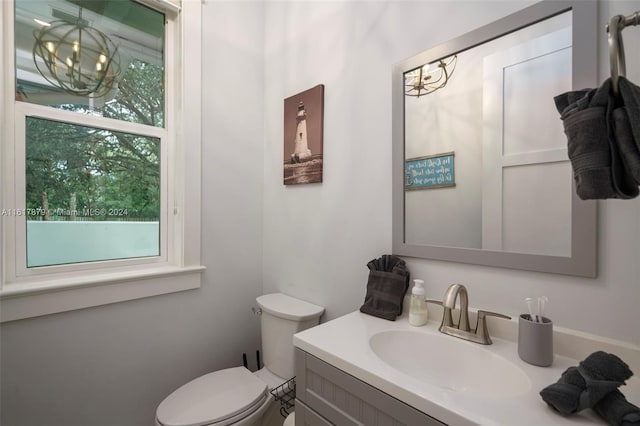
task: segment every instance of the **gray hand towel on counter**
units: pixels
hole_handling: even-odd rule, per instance
[[[633,375],[627,364],[614,354],[597,351],[588,356],[585,360],[581,361],[578,367],[570,367],[563,373],[558,381],[546,387],[540,391],[541,398],[550,406],[561,414],[566,416],[588,408],[592,408],[610,393],[614,391]]]
[[[381,257],[368,262],[369,274],[364,304],[360,308],[361,312],[389,320],[395,321],[396,317],[402,314],[403,300],[409,285],[409,272],[404,261],[398,257],[393,255],[384,255]]]
[[[629,402],[619,390],[614,390],[606,396],[593,407],[594,411],[610,425],[615,426],[640,426],[640,408]]]

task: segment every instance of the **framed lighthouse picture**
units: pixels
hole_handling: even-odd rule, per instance
[[[312,88],[287,98],[284,101],[284,146],[283,183],[287,185],[313,183],[322,183],[323,171],[323,125],[324,103],[324,85],[320,84]]]

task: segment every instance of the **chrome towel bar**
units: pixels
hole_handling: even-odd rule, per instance
[[[618,82],[619,76],[626,76],[626,66],[624,48],[621,32],[625,27],[630,26],[640,25],[640,11],[637,11],[629,16],[617,15],[611,18],[610,22],[606,27],[608,34],[609,55],[612,85],[614,94],[618,95]]]

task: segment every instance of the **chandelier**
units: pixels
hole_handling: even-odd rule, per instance
[[[78,19],[74,22],[62,20],[55,21],[34,32],[35,42],[33,49],[34,62],[40,74],[50,83],[73,95],[96,97],[104,96],[116,86],[116,79],[120,73],[119,55],[116,47],[109,37],[97,29],[90,27],[88,22],[82,19],[82,9],[80,9]]]
[[[441,88],[445,87],[454,71],[457,63],[457,54],[447,59],[442,59],[436,63],[428,64],[422,66],[405,74],[405,94],[408,96],[420,97],[431,93]],[[431,66],[437,64],[434,68]]]

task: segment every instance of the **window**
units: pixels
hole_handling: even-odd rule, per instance
[[[22,296],[118,282],[132,292],[133,282],[147,281],[161,282],[150,294],[173,291],[162,277],[199,273],[200,167],[185,163],[200,147],[200,33],[199,2],[186,2],[181,10],[172,0],[15,0],[2,3],[0,13],[3,22],[2,89],[4,126],[1,174],[5,180],[1,209],[3,245],[2,308],[8,307],[12,299]],[[180,47],[188,41],[199,49],[183,51]],[[198,189],[198,194],[184,195],[185,186]],[[125,300],[129,297],[110,295],[110,299]],[[185,129],[178,138],[177,128]],[[141,297],[146,293],[133,291]]]
[[[27,116],[25,128],[26,264],[26,268],[105,260],[160,256],[160,174],[167,172],[160,170],[160,151],[162,137],[144,136],[73,124],[65,123]]]

